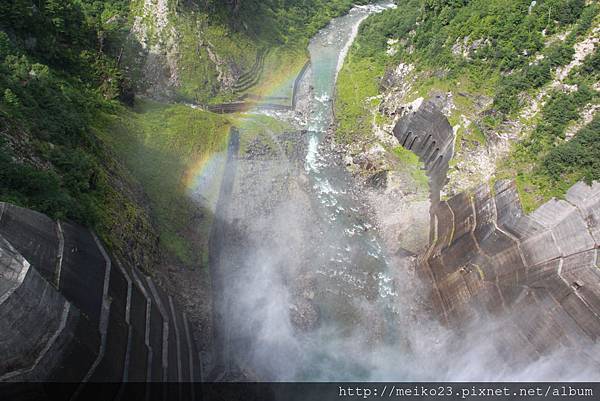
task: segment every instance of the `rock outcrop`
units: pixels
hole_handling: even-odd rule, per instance
[[[185,315],[169,296],[139,271],[108,255],[98,238],[89,230],[71,223],[53,220],[43,214],[0,202],[0,354],[4,355],[0,363],[0,381],[51,381],[81,383],[72,399],[89,399],[90,391],[120,392],[119,386],[94,387],[93,391],[85,385],[90,382],[156,381],[188,382],[201,380],[200,360]],[[193,392],[191,384],[171,388],[183,395]],[[108,393],[99,398],[108,400],[114,398],[116,394]],[[142,387],[135,387],[136,391],[144,391]]]

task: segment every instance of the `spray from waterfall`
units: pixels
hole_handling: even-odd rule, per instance
[[[370,14],[392,6],[386,3],[367,7],[355,7],[348,15],[337,18],[311,41],[311,68],[301,96],[309,98],[308,121],[306,125],[306,159],[290,162],[282,142],[274,146],[274,156],[254,156],[238,160],[235,187],[228,213],[221,217],[230,231],[227,243],[222,244],[220,271],[224,279],[223,314],[227,335],[224,343],[230,363],[260,380],[312,380],[319,381],[360,380],[599,380],[600,375],[586,360],[571,360],[567,367],[568,349],[561,349],[549,355],[523,355],[522,350],[506,348],[504,333],[510,318],[475,317],[469,325],[458,330],[442,325],[428,308],[425,289],[413,270],[414,258],[407,257],[391,267],[360,196],[354,193],[346,172],[336,164],[323,141],[332,120],[330,101],[335,80],[360,24]]]

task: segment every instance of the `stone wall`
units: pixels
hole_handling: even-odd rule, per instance
[[[42,214],[0,202],[0,353],[3,357],[0,361],[0,381],[18,381],[35,380],[69,382],[82,382],[75,394],[81,399],[89,398],[89,391],[98,391],[99,387],[89,390],[86,386],[87,382],[154,381],[189,382],[201,380],[200,362],[186,317],[171,297],[135,268],[130,268],[108,254],[96,236],[87,229],[67,222],[55,221]],[[185,397],[193,392],[192,385],[168,387]],[[102,394],[102,399],[113,399],[116,394]],[[118,391],[119,387],[107,386],[105,391]]]

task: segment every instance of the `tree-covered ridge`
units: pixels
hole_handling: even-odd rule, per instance
[[[513,112],[520,107],[518,96],[522,91],[540,87],[550,80],[553,69],[567,63],[573,55],[573,46],[589,29],[600,8],[599,4],[591,3],[587,6],[585,0],[548,0],[533,2],[526,0],[477,0],[471,1],[451,0],[447,1],[410,0],[399,3],[399,8],[372,17],[363,25],[353,53],[358,57],[375,59],[387,65],[415,62],[420,68],[440,68],[445,70],[450,80],[466,72],[488,74],[490,78],[498,79],[494,101],[494,109],[506,113]],[[563,32],[566,27],[570,28],[565,40],[557,40],[549,44],[548,39],[558,32]],[[400,41],[392,58],[386,53],[390,40]]]
[[[600,75],[599,47],[583,61],[581,66],[572,70],[564,82],[569,86],[569,90],[555,89],[551,90],[547,101],[541,110],[537,124],[528,136],[515,145],[510,156],[499,165],[499,175],[506,177],[516,176],[521,192],[521,196],[527,209],[531,210],[542,201],[554,197],[561,197],[576,181],[583,180],[589,183],[595,180],[600,180],[600,172],[598,168],[600,135],[600,115],[597,111],[600,107],[600,94],[597,89]],[[579,120],[582,109],[590,121],[567,135],[569,127]]]
[[[305,43],[321,28],[333,18],[347,11],[355,4],[367,4],[369,0],[266,0],[214,0],[204,2],[203,11],[229,25],[234,31],[241,31],[251,36],[254,40],[280,44],[292,44],[299,41]]]
[[[551,196],[559,196],[578,179],[598,179],[588,161],[595,156],[593,147],[576,156],[579,149],[566,133],[586,109],[596,113],[594,106],[599,103],[597,48],[566,76],[557,81],[557,73],[574,60],[576,45],[598,33],[600,4],[583,0],[542,0],[538,1],[488,0],[406,0],[398,3],[398,8],[370,17],[362,26],[339,78],[336,105],[340,139],[368,137],[383,91],[383,76],[403,64],[408,72],[404,79],[404,88],[399,92],[405,102],[435,94],[450,93],[453,97],[449,118],[457,133],[455,157],[462,158],[472,148],[486,146],[486,139],[501,133],[525,137],[500,165],[497,176],[515,179],[529,209]],[[587,141],[594,135],[594,130],[585,129]],[[573,165],[567,169],[567,159],[573,161]]]
[[[100,109],[110,109],[112,100],[126,97],[127,90],[115,60],[102,44],[107,43],[94,13],[84,8],[90,4],[58,1],[33,2],[18,1],[3,3],[0,8],[0,121],[2,132],[2,179],[0,183],[0,193],[3,199],[40,210],[56,217],[70,218],[93,225],[97,222],[106,186],[99,145],[89,128],[95,113]]]
[[[439,66],[460,65],[461,61],[455,57],[454,44],[467,38],[469,44],[482,39],[481,46],[471,49],[470,57],[475,60],[493,60],[501,70],[514,69],[530,58],[532,54],[544,48],[545,38],[576,22],[583,14],[596,13],[594,4],[586,7],[585,0],[549,0],[539,1],[534,4],[528,0],[475,0],[471,1],[451,0],[430,1],[426,0],[409,0],[398,3],[398,8],[372,17],[361,28],[361,35],[357,44],[357,54],[384,59],[388,39],[399,39],[403,44],[392,60],[397,61],[404,61],[422,58],[430,65]]]

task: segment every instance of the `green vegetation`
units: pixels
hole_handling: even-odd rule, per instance
[[[600,135],[598,114],[593,118],[592,122],[585,126],[569,141],[565,136],[566,128],[579,118],[579,111],[586,105],[600,103],[600,95],[585,83],[598,72],[597,67],[588,74],[588,68],[597,57],[597,51],[586,59],[582,67],[572,74],[570,80],[577,83],[577,90],[573,92],[554,91],[542,110],[539,122],[529,137],[516,144],[510,157],[499,166],[499,176],[508,177],[516,176],[517,184],[525,209],[531,211],[551,197],[561,197],[576,182],[583,179],[588,182],[599,179],[597,164],[600,159],[600,150],[597,145]]]
[[[432,67],[443,67],[454,73],[473,65],[492,64],[504,72],[523,66],[529,60],[531,55],[544,47],[544,35],[551,35],[582,18],[580,33],[586,29],[584,19],[588,24],[594,16],[593,6],[585,8],[585,0],[551,0],[539,2],[529,11],[531,1],[495,0],[475,0],[471,1],[455,0],[410,0],[399,4],[398,8],[372,17],[363,25],[357,46],[362,49],[356,52],[363,57],[367,56],[385,59],[388,39],[397,39],[400,43],[397,53],[391,58],[395,61],[419,61],[422,65]],[[470,63],[454,55],[456,51],[467,51]],[[479,40],[478,44],[464,49],[464,38],[468,38],[465,44],[470,45]]]
[[[246,91],[258,96],[292,98],[294,82],[298,74],[307,61],[306,48],[294,47],[288,48],[287,46],[273,49],[268,53],[264,62],[263,72],[258,83]],[[267,103],[276,103],[279,101],[271,98]],[[284,104],[289,104],[289,101],[284,101]]]
[[[127,9],[127,2],[119,1],[100,2],[24,1],[0,3],[0,199],[43,212],[55,218],[73,220],[93,228],[110,248],[121,258],[148,270],[153,269],[158,259],[155,236],[150,217],[140,199],[135,182],[94,135],[92,125],[98,113],[115,113],[120,109],[119,102],[131,104],[133,99],[130,83],[119,68],[116,53],[122,32],[118,26],[106,25],[107,21]]]
[[[188,195],[193,188],[195,176],[206,161],[216,152],[225,151],[230,124],[228,118],[181,105],[167,105],[149,101],[137,102],[133,110],[123,109],[119,114],[107,114],[97,120],[98,127],[97,134],[110,148],[115,150],[117,157],[124,162],[127,169],[141,184],[148,196],[152,213],[156,221],[160,236],[160,241],[164,248],[187,265],[195,265],[204,262],[208,236],[206,230],[209,226],[211,215],[206,205],[196,204]],[[191,243],[185,240],[189,233],[197,233],[199,243]],[[197,215],[199,209],[205,209],[200,219]]]
[[[225,2],[218,0],[208,0],[204,9],[212,18],[236,32],[242,32],[256,41],[282,45],[307,44],[308,40],[313,36],[334,17],[342,14],[348,10],[355,4],[364,4],[370,2],[363,0],[356,1],[350,0],[295,0],[290,1],[272,0],[236,0]]]
[[[263,69],[269,73],[261,75],[258,85],[252,88],[251,93],[258,96],[269,95],[275,87],[293,79],[294,73],[299,71],[307,59],[306,47],[310,38],[332,18],[349,10],[353,4],[367,3],[367,0],[314,0],[278,1],[241,0],[229,2],[215,1],[178,3],[178,11],[171,22],[182,36],[178,42],[179,52],[180,85],[177,89],[177,97],[181,100],[202,103],[219,103],[232,100],[249,91],[221,91],[219,77],[223,70],[230,67],[243,73],[252,70],[257,54],[267,51]],[[212,59],[216,52],[223,65],[215,66]],[[137,14],[142,12],[144,2],[137,2]]]
[[[561,144],[550,151],[548,155],[543,158],[543,167],[547,174],[553,179],[554,183],[561,182],[573,182],[583,179],[589,183],[595,180],[600,180],[600,116],[596,115],[592,122],[579,131],[573,140]]]
[[[226,70],[229,64],[243,71],[247,71],[251,69],[256,59],[256,54],[262,45],[241,32],[231,31],[227,26],[218,24],[211,20],[208,15],[199,11],[183,10],[172,23],[180,34],[178,42],[178,68],[180,85],[176,88],[178,100],[202,103],[218,103],[233,100],[234,93],[221,91],[219,79],[220,70]],[[213,63],[216,53],[222,62],[228,64],[217,66]]]
[[[585,7],[585,0],[556,0],[539,2],[530,9],[531,1],[491,0],[462,1],[458,0],[409,0],[400,4],[398,8],[371,17],[361,26],[360,33],[349,55],[347,65],[378,65],[381,73],[381,67],[395,67],[399,62],[412,63],[416,68],[415,95],[424,96],[433,90],[453,90],[494,96],[494,111],[509,115],[520,107],[519,95],[523,92],[540,87],[549,81],[552,69],[567,63],[573,54],[573,44],[588,31],[600,8],[596,3]],[[351,79],[373,81],[373,75],[369,69],[358,73],[349,68],[340,75],[340,86]],[[556,40],[551,46],[545,47],[545,37],[565,30],[573,24],[574,26],[564,41]],[[345,91],[341,90],[339,95],[341,104],[346,104]],[[394,43],[395,54],[388,54],[390,43]],[[532,59],[541,49],[543,57],[539,60]],[[338,114],[338,118],[343,121],[346,116]],[[349,117],[357,114],[353,111],[349,111]],[[369,97],[377,94],[370,90]]]
[[[372,123],[371,110],[379,105],[380,100],[376,99],[368,102],[369,98],[377,95],[379,90],[379,80],[384,71],[384,66],[369,58],[363,59],[351,54],[346,61],[339,75],[336,88],[335,113],[338,126],[336,132],[336,136],[338,140],[348,143],[357,137],[364,136],[370,132]]]
[[[240,134],[240,154],[245,154],[250,144],[257,140],[266,145],[275,153],[278,153],[277,145],[274,139],[274,136],[282,133],[292,128],[288,124],[280,120],[264,115],[242,115],[237,116],[234,122],[236,127],[238,127]]]
[[[534,5],[528,0],[408,0],[398,4],[398,8],[369,17],[363,24],[339,77],[335,107],[339,141],[368,140],[371,121],[378,121],[377,104],[370,105],[367,101],[385,90],[384,74],[402,62],[415,67],[404,80],[411,84],[402,101],[407,103],[419,97],[427,98],[439,93],[453,93],[453,107],[449,119],[451,124],[458,128],[455,155],[460,158],[467,149],[484,145],[490,132],[496,131],[503,123],[520,118],[519,112],[530,98],[550,82],[556,69],[569,63],[574,53],[574,45],[583,39],[598,22],[600,7],[597,3],[580,0],[543,0]],[[571,184],[581,179],[591,180],[595,178],[593,158],[600,157],[595,147],[590,145],[596,136],[594,122],[580,130],[570,142],[565,137],[566,128],[576,120],[584,107],[599,102],[597,91],[592,88],[600,79],[598,50],[563,81],[574,88],[567,91],[550,90],[546,105],[534,119],[519,122],[531,129],[531,134],[515,147],[510,156],[499,165],[498,177],[516,179],[526,209],[530,210],[552,196],[561,196]],[[471,124],[463,124],[463,115]]]
[[[103,212],[103,200],[108,192],[103,153],[88,127],[98,109],[111,110],[115,99],[128,97],[128,89],[125,81],[117,69],[114,61],[104,53],[91,51],[97,45],[98,22],[95,17],[97,9],[87,16],[78,4],[55,1],[47,1],[37,5],[16,2],[3,3],[0,7],[0,123],[4,139],[0,157],[6,177],[0,183],[0,192],[4,198],[24,206],[36,208],[55,217],[70,218],[93,226],[98,223]],[[106,4],[107,9],[120,3]]]
[[[223,91],[221,81],[225,77],[250,71],[260,52],[266,52],[265,67],[274,73],[263,77],[255,88],[258,94],[269,94],[280,81],[287,79],[304,64],[307,40],[332,17],[349,9],[354,2],[350,0],[256,1],[251,0],[166,2],[167,9],[148,10],[144,1],[107,0],[21,0],[0,3],[0,199],[38,210],[57,218],[74,220],[95,229],[112,250],[144,268],[152,269],[152,258],[157,256],[156,239],[160,239],[161,249],[187,266],[205,262],[206,254],[194,253],[191,249],[205,249],[211,214],[191,201],[185,186],[194,180],[193,170],[225,146],[230,119],[190,108],[135,99],[134,92],[144,92],[168,64],[175,63],[178,84],[168,91],[153,87],[157,95],[179,101],[206,103],[230,100],[240,94]],[[155,45],[161,51],[175,49],[171,59],[162,59],[155,54]],[[131,32],[135,21],[146,43],[141,44]]]
[[[105,241],[124,256],[152,247],[153,238],[160,238],[161,247],[186,265],[199,264],[205,256],[190,251],[204,247],[210,214],[192,203],[185,189],[195,168],[225,147],[229,126],[239,124],[248,138],[263,130],[276,133],[286,129],[265,117],[250,121],[244,115],[227,118],[183,106],[135,99],[134,91],[147,90],[146,59],[153,45],[166,46],[172,27],[176,32],[176,51],[171,62],[176,64],[178,86],[165,97],[202,103],[227,101],[245,93],[264,95],[276,93],[304,65],[307,40],[333,17],[350,9],[355,0],[249,0],[169,2],[162,31],[151,14],[144,12],[144,1],[23,0],[0,3],[0,198],[63,219],[70,219],[96,229]],[[459,123],[461,114],[474,115],[480,94],[492,100],[491,109],[480,125],[460,129],[458,145],[478,146],[486,141],[484,132],[518,112],[524,94],[531,95],[550,80],[552,70],[570,61],[574,45],[597,23],[599,5],[581,0],[543,0],[530,9],[530,0],[406,0],[398,8],[370,17],[363,25],[340,74],[335,107],[340,139],[349,142],[367,135],[373,122],[380,124],[385,121],[378,111],[382,75],[401,61],[414,64],[412,99],[441,90],[453,92],[456,108],[450,119],[453,125]],[[597,178],[597,117],[568,142],[564,133],[585,105],[599,103],[594,86],[600,77],[598,51],[573,70],[564,83],[576,85],[577,91],[551,93],[538,125],[501,168],[500,174],[515,176],[523,193],[530,194],[531,204],[560,193],[569,182]],[[250,71],[262,53],[265,71],[252,90],[224,91],[221,83],[226,77]],[[148,23],[147,42],[145,49],[130,33],[137,17]],[[397,150],[400,161],[410,166],[415,163]]]
[[[419,188],[418,192],[426,193],[429,189],[429,181],[425,171],[423,163],[419,159],[417,155],[403,147],[400,146],[393,149],[394,154],[400,163],[399,169],[410,174],[414,182]]]
[[[4,201],[34,208],[38,210],[57,215],[56,211],[68,210],[73,207],[76,213],[80,213],[81,206],[78,205],[77,202],[61,189],[60,177],[53,171],[49,171],[39,170],[28,164],[17,163],[14,154],[4,142],[0,148],[0,195]]]
[[[582,8],[582,4],[578,4],[577,7],[581,16],[574,28],[567,36],[565,40],[551,45],[544,49],[541,53],[542,58],[531,65],[524,66],[516,71],[512,74],[504,77],[501,81],[496,95],[494,99],[494,107],[501,112],[506,113],[510,113],[516,111],[521,105],[519,101],[519,96],[521,92],[542,87],[545,84],[549,82],[552,76],[552,70],[559,66],[567,64],[571,59],[574,53],[573,46],[590,27],[600,8],[597,4],[586,8]],[[571,21],[573,17],[566,20]]]

